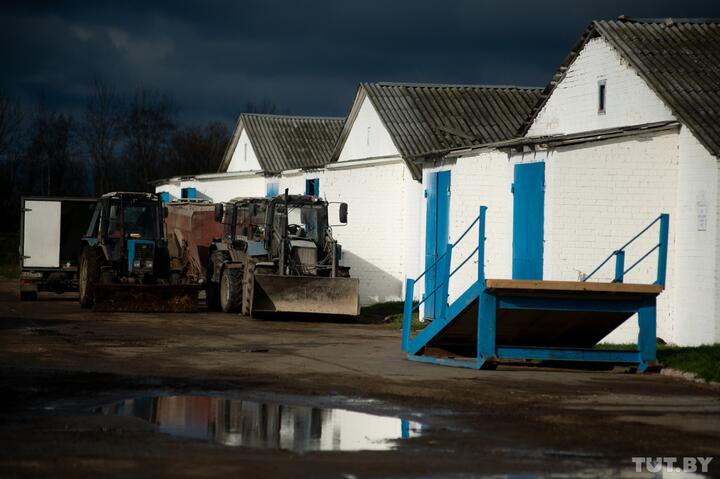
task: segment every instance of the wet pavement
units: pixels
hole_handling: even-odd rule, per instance
[[[568,370],[502,366],[496,371],[474,371],[408,362],[399,351],[400,333],[380,325],[261,321],[217,313],[179,314],[96,313],[80,310],[73,297],[45,295],[36,304],[16,301],[14,285],[0,280],[0,477],[351,477],[684,477],[669,471],[635,473],[633,457],[714,457],[709,475],[716,475],[720,454],[720,393],[717,389],[657,375],[632,375],[609,371]]]
[[[96,409],[100,414],[140,418],[156,426],[157,432],[177,436],[210,440],[226,446],[237,446],[288,450],[297,452],[316,451],[345,451],[390,450],[396,448],[396,441],[419,436],[422,430],[422,424],[411,420],[338,408],[315,407],[296,404],[285,404],[207,395],[158,395],[130,398]]]

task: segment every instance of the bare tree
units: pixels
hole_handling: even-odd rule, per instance
[[[23,194],[62,195],[76,195],[85,193],[86,179],[85,170],[82,163],[77,158],[73,135],[74,122],[71,116],[40,110],[30,126],[28,137],[29,141],[24,160],[26,184],[22,192]]]
[[[128,186],[132,189],[140,191],[149,189],[149,181],[159,178],[163,170],[163,165],[172,133],[176,129],[175,109],[172,101],[168,95],[139,88],[129,105],[124,119],[122,128],[124,135],[125,146],[124,150],[125,168],[128,174]]]
[[[86,154],[90,162],[94,184],[94,190],[96,195],[109,191],[113,185],[112,179],[117,177],[115,161],[117,147],[121,131],[121,122],[122,101],[114,88],[96,79],[93,86],[93,92],[87,97],[80,133],[80,137]]]
[[[20,105],[3,92],[0,92],[0,230],[12,230],[16,227],[18,220],[19,199],[22,187],[21,171],[22,161],[21,156],[23,137],[23,115]]]
[[[203,128],[195,127],[188,127],[176,132],[172,140],[171,154],[169,157],[171,161],[167,168],[165,176],[171,176],[186,175],[205,172],[216,171],[218,166],[222,159],[229,137],[228,129],[223,123],[211,122]]]

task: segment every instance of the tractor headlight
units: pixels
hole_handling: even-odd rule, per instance
[[[153,267],[153,261],[151,260],[146,260],[144,263],[144,267],[147,269],[152,269]]]
[[[134,260],[133,263],[133,269],[139,269],[141,266],[141,261],[139,260]]]

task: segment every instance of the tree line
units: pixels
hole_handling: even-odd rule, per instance
[[[222,122],[210,122],[203,125],[181,126],[178,121],[178,112],[171,95],[141,87],[129,95],[123,95],[110,85],[96,81],[80,113],[75,116],[38,106],[31,114],[18,101],[0,92],[0,230],[17,230],[20,217],[20,196],[25,195],[77,196],[97,196],[110,191],[154,191],[150,181],[176,176],[216,171],[229,141],[229,130]]]

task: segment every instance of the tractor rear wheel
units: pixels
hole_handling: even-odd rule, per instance
[[[95,248],[85,248],[81,254],[79,268],[79,301],[82,308],[91,308],[94,303],[94,292],[95,286],[99,281],[100,275],[101,255],[101,251]]]
[[[222,311],[227,313],[240,311],[239,310],[242,304],[242,289],[243,269],[225,269],[222,274],[220,285],[220,303]]]

